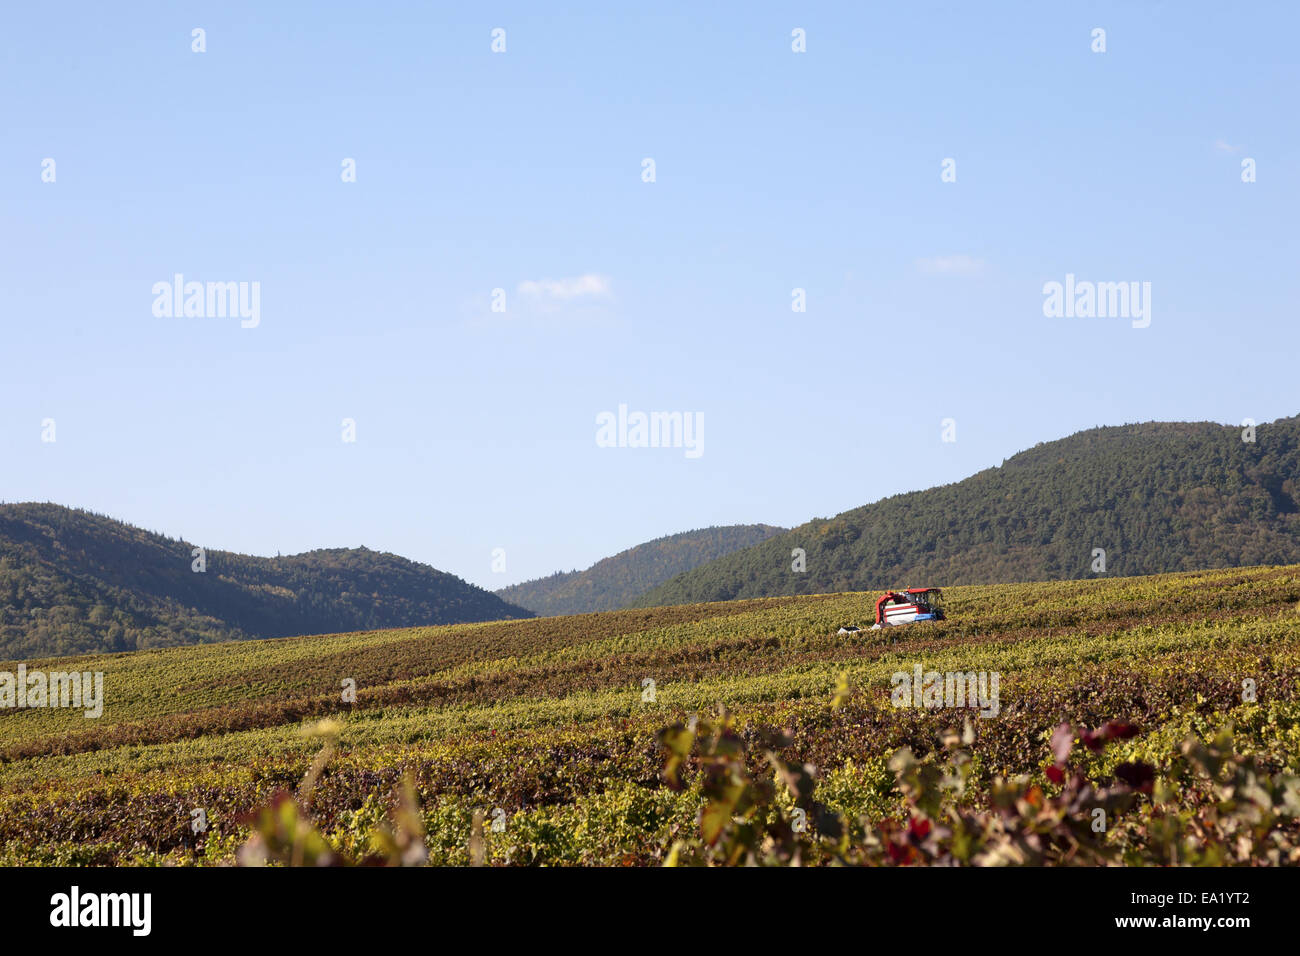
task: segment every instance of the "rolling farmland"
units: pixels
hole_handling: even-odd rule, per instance
[[[0,864],[217,864],[234,862],[255,830],[263,856],[276,860],[276,825],[312,835],[303,863],[393,857],[416,833],[422,849],[402,859],[431,863],[658,865],[668,862],[935,862],[1295,863],[1300,805],[1300,565],[1109,579],[946,589],[949,620],[840,636],[841,624],[870,624],[871,594],[807,595],[536,619],[228,643],[26,662],[27,669],[104,672],[104,716],[87,720],[78,709],[0,709]],[[997,674],[996,716],[972,708],[896,706],[893,677],[922,671]],[[1208,766],[1242,812],[1223,810],[1223,795],[1196,768]],[[1091,827],[1096,793],[1108,794],[1103,828]]]

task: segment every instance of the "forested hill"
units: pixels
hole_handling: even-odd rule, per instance
[[[361,548],[320,550],[286,557],[265,558],[220,551],[206,551],[206,572],[193,571],[192,545],[91,513],[50,504],[0,504],[0,660],[282,636],[525,617],[532,614],[454,576],[391,554]]]
[[[1037,446],[960,482],[885,499],[827,519],[819,519],[673,578],[635,602],[639,607],[801,593],[1093,577],[1094,549],[1105,550],[1105,573],[1114,576],[1246,565],[1300,563],[1300,416],[1258,426],[1253,443],[1243,440],[1243,428],[1206,423],[1150,423],[1093,429]],[[793,571],[792,551],[798,547],[806,552],[806,572]]]
[[[496,594],[506,600],[544,615],[584,613],[622,608],[647,591],[677,574],[772,537],[786,529],[762,524],[712,527],[680,533],[652,540],[600,561],[585,571],[562,572],[498,590]]]

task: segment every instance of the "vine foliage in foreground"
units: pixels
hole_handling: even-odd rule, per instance
[[[674,724],[659,731],[663,783],[676,790],[697,787],[701,805],[696,823],[677,832],[664,865],[1283,865],[1300,865],[1300,775],[1262,772],[1253,755],[1236,753],[1231,726],[1205,740],[1189,735],[1163,775],[1143,760],[1115,763],[1100,781],[1084,771],[1089,760],[1099,764],[1108,745],[1137,736],[1137,726],[1112,720],[1091,731],[1061,723],[1050,736],[1050,760],[1040,782],[1027,775],[993,781],[986,799],[972,800],[970,746],[974,741],[973,727],[943,733],[940,749],[920,759],[904,747],[888,761],[905,808],[903,814],[878,821],[860,820],[857,830],[817,798],[818,769],[787,757],[791,736],[768,729],[739,731],[724,709],[716,719]],[[252,833],[237,855],[240,865],[336,866],[343,865],[418,866],[429,862],[424,823],[412,780],[403,778],[387,820],[369,833],[370,852],[354,858],[340,852],[311,822],[311,802],[315,785],[335,751],[340,723],[327,720],[310,732],[325,743],[294,796],[283,792],[245,821]],[[474,815],[468,844],[472,866],[485,861],[482,812]]]

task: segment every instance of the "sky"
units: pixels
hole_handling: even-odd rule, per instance
[[[1289,3],[690,3],[618,4],[92,3],[4,4],[0,19],[0,499],[82,507],[209,548],[267,555],[360,545],[408,556],[490,588],[590,563],[650,538],[709,525],[760,522],[791,526],[895,494],[959,480],[1033,445],[1090,427],[1153,420],[1267,421],[1300,413],[1298,301],[1300,9]],[[1138,282],[1147,317],[1045,315],[1046,283]],[[597,418],[633,412],[682,412],[698,431],[695,449],[598,442]],[[240,282],[257,315],[177,314],[159,285]]]

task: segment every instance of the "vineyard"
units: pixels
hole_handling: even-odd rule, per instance
[[[386,862],[507,865],[662,865],[666,863],[1300,863],[1300,566],[946,589],[949,620],[839,635],[842,624],[870,624],[872,594],[809,595],[511,621],[218,644],[26,662],[27,669],[104,672],[104,716],[87,720],[79,709],[0,709],[0,863],[107,865]],[[898,675],[996,674],[996,708],[933,706],[898,692]]]

